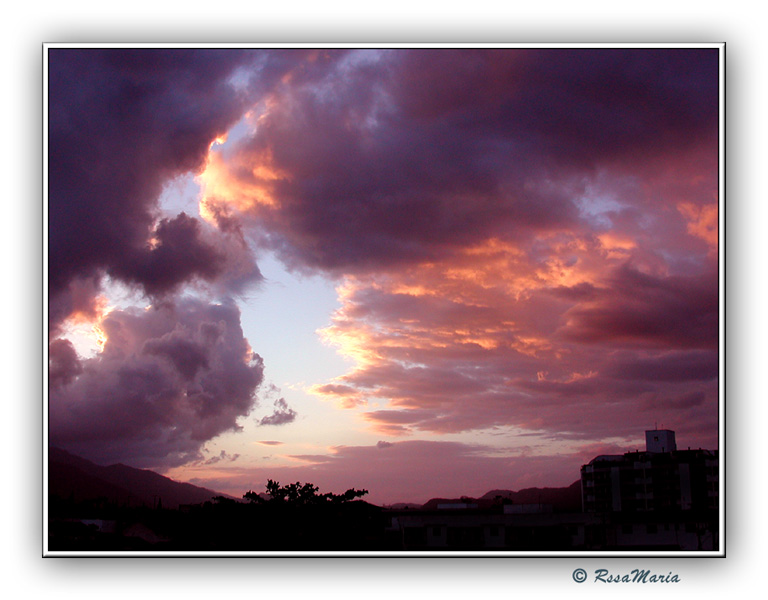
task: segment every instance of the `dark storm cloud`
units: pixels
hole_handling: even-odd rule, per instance
[[[184,299],[173,303],[167,302],[145,310],[131,309],[113,311],[101,322],[107,338],[103,351],[94,358],[80,361],[80,375],[75,379],[57,374],[74,371],[66,341],[57,341],[52,344],[55,368],[50,381],[50,435],[52,443],[99,462],[122,460],[137,466],[159,467],[182,463],[200,457],[200,450],[206,441],[226,431],[239,429],[238,418],[248,415],[255,401],[254,393],[264,377],[262,359],[250,349],[240,326],[238,309],[232,302],[214,306],[194,299]]]
[[[260,275],[244,242],[231,239],[232,233],[224,230],[214,239],[205,239],[201,221],[185,214],[159,220],[157,201],[165,183],[173,177],[203,168],[211,141],[239,120],[254,92],[273,83],[293,61],[291,53],[260,54],[237,50],[173,49],[81,49],[53,48],[48,51],[49,94],[48,99],[49,286],[52,303],[60,310],[52,311],[53,326],[68,315],[65,308],[73,302],[62,297],[77,280],[90,279],[98,283],[103,273],[140,286],[151,296],[171,291],[192,278],[210,281],[225,275],[233,260],[239,270],[238,283],[260,279]],[[237,70],[249,67],[250,77]],[[240,86],[232,79],[240,73]]]
[[[715,49],[608,49],[604,50],[582,49],[566,51],[540,50],[525,68],[519,94],[502,104],[498,113],[488,120],[509,124],[509,131],[524,130],[532,146],[537,145],[566,164],[593,166],[607,160],[636,161],[651,154],[678,152],[704,134],[712,134],[717,121],[718,55]],[[497,117],[504,111],[511,117],[503,121]]]
[[[50,49],[49,54],[49,282],[53,295],[75,276],[90,274],[94,269],[123,264],[126,249],[132,255],[144,248],[154,219],[153,206],[167,178],[202,166],[211,140],[226,130],[240,114],[241,103],[233,92],[226,93],[226,78],[243,57],[236,53],[193,53],[188,51],[106,50]]]
[[[581,216],[574,200],[584,192],[584,177],[609,164],[630,170],[648,159],[683,153],[698,141],[717,134],[717,52],[712,50],[522,50],[418,50],[360,51],[335,62],[335,69],[308,67],[305,74],[276,89],[271,106],[260,119],[256,133],[232,156],[228,176],[245,189],[257,189],[271,199],[267,204],[250,202],[244,212],[256,217],[265,240],[294,265],[357,271],[449,255],[456,247],[494,236],[522,240],[535,234],[575,226]],[[251,167],[261,164],[268,167],[261,175]],[[208,198],[214,206],[220,198]]]
[[[200,239],[201,222],[183,212],[174,218],[160,220],[154,234],[154,248],[135,253],[120,264],[109,270],[110,274],[129,281],[134,281],[142,285],[148,294],[155,295],[174,288],[180,283],[187,281],[196,276],[203,279],[214,279],[221,271],[226,258]]]
[[[717,351],[684,351],[665,353],[657,357],[651,358],[642,358],[626,353],[623,357],[619,355],[611,360],[603,371],[606,376],[620,379],[662,381],[666,382],[705,381],[716,379],[718,375],[719,364]]]
[[[610,286],[592,301],[588,301],[569,311],[565,315],[567,322],[561,333],[567,339],[585,342],[608,342],[632,344],[643,344],[654,343],[660,346],[699,348],[716,348],[719,337],[719,305],[717,273],[713,270],[698,276],[688,277],[655,276],[641,272],[629,265],[623,265],[607,282]]]
[[[55,388],[70,383],[78,375],[82,372],[83,367],[75,349],[70,341],[63,339],[57,339],[52,342],[49,347],[49,381],[51,386]]]
[[[52,48],[48,50],[48,275],[50,335],[50,379],[51,441],[95,459],[165,466],[195,457],[204,441],[237,426],[237,418],[249,414],[262,375],[261,359],[251,352],[239,326],[239,312],[229,300],[220,305],[181,298],[191,284],[197,292],[226,299],[262,278],[239,224],[218,222],[218,228],[186,213],[167,215],[158,202],[165,185],[177,176],[199,172],[206,163],[211,142],[230,128],[253,102],[307,55],[307,51],[256,52],[241,50],[175,49],[88,49]],[[108,339],[102,353],[88,361],[78,357],[72,344],[62,337],[73,323],[97,323]],[[149,312],[137,309],[114,310],[105,318],[110,300],[101,296],[105,276],[147,296],[155,305]]]

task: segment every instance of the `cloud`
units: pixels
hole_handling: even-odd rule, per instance
[[[49,383],[53,388],[57,388],[67,384],[74,380],[83,370],[83,366],[71,342],[63,339],[53,340],[49,347]]]
[[[180,238],[186,238],[192,254],[207,261],[196,274],[211,277],[218,265],[206,263],[217,253],[199,241],[200,222],[185,215],[157,222],[157,201],[165,181],[177,175],[203,167],[210,142],[236,121],[243,109],[243,99],[233,92],[227,80],[234,68],[243,63],[244,56],[237,52],[173,50],[162,51],[114,49],[110,50],[57,48],[49,50],[49,287],[53,299],[75,279],[91,277],[103,271],[146,285],[149,292],[161,291],[196,272],[185,259]],[[154,233],[155,247],[149,247]]]
[[[345,274],[338,291],[342,305],[321,336],[357,365],[344,375],[311,390],[353,408],[375,399],[386,407],[363,412],[377,432],[393,435],[460,432],[511,425],[571,437],[631,435],[638,425],[626,417],[652,408],[684,429],[695,421],[701,438],[711,441],[716,430],[718,311],[717,265],[711,252],[713,215],[717,207],[717,53],[707,52],[391,52],[377,56],[377,66],[387,65],[387,77],[376,78],[370,62],[348,65],[335,83],[344,94],[318,96],[311,85],[276,90],[280,102],[260,116],[259,129],[232,156],[231,171],[223,161],[216,171],[245,196],[258,186],[263,195],[234,206],[251,226],[267,228],[264,239],[291,264]],[[242,166],[264,165],[263,176]]]
[[[48,273],[51,440],[93,458],[129,461],[141,465],[166,465],[197,457],[202,443],[222,432],[237,428],[237,418],[248,414],[262,376],[261,358],[251,352],[240,328],[238,311],[229,298],[262,279],[247,239],[237,223],[209,222],[187,213],[166,214],[158,202],[167,183],[179,176],[198,172],[205,166],[212,142],[238,121],[251,103],[295,65],[307,52],[278,51],[264,54],[245,50],[171,49],[96,49],[48,48]],[[92,359],[79,358],[66,332],[81,321],[101,327],[108,339],[101,354]],[[109,311],[105,294],[121,283],[135,299],[145,296],[154,304],[150,311],[127,308]],[[190,292],[210,301],[185,299]]]
[[[57,377],[50,378],[50,442],[98,462],[126,461],[140,467],[167,467],[202,458],[201,449],[207,441],[226,431],[239,430],[238,419],[249,414],[255,402],[255,392],[263,379],[263,362],[244,339],[239,320],[239,311],[233,303],[209,304],[191,297],[154,306],[145,310],[131,309],[111,311],[100,324],[107,338],[102,352],[92,359],[80,359],[78,368],[73,368],[67,341],[54,342]],[[58,375],[66,370],[58,365],[69,367],[68,376]]]
[[[284,398],[279,398],[274,403],[275,408],[273,413],[259,420],[259,425],[282,425],[293,422],[296,418],[297,414],[296,411],[288,407],[287,403]]]
[[[567,322],[561,330],[562,335],[568,338],[586,341],[607,341],[612,340],[631,343],[635,341],[646,344],[655,342],[661,347],[717,347],[718,339],[719,299],[716,270],[712,269],[698,276],[657,276],[646,274],[625,264],[613,273],[609,282],[610,292],[569,310],[565,316]]]
[[[718,88],[718,52],[709,49],[647,50],[593,50],[361,51],[327,55],[274,88],[253,112],[254,128],[227,153],[216,154],[202,174],[204,205],[223,211],[295,269],[325,272],[339,279],[340,308],[320,336],[356,365],[344,375],[312,387],[310,392],[363,412],[363,419],[381,434],[408,436],[420,432],[451,433],[511,425],[566,437],[601,439],[632,434],[637,425],[626,417],[652,409],[683,429],[697,423],[699,439],[712,441],[717,428],[718,281],[716,260]],[[641,377],[648,367],[660,377]]]
[[[618,379],[643,380],[662,382],[674,382],[707,381],[716,379],[718,375],[718,352],[714,350],[692,350],[686,351],[666,352],[652,358],[638,357],[631,353],[615,353],[604,369],[604,375]]]
[[[716,346],[718,329],[717,286],[708,270],[692,275],[646,275],[616,257],[607,260],[616,266],[602,271],[595,267],[600,246],[571,247],[578,259],[567,266],[556,249],[546,253],[549,264],[520,259],[516,248],[495,248],[492,253],[471,250],[462,261],[448,260],[392,274],[350,278],[340,289],[342,304],[321,336],[343,355],[355,360],[356,367],[329,383],[312,388],[322,398],[337,398],[344,407],[353,396],[366,421],[378,432],[390,435],[413,435],[419,432],[448,433],[512,426],[567,437],[600,439],[634,434],[639,424],[629,417],[653,409],[666,422],[698,440],[692,444],[705,446],[716,440],[719,359]],[[367,403],[375,401],[386,406],[367,410]],[[694,393],[698,402],[684,400]]]
[[[228,454],[226,451],[222,450],[219,455],[215,456],[203,461],[198,461],[191,464],[196,465],[200,465],[207,466],[215,464],[222,462],[235,462],[240,456],[239,452],[233,455]]]
[[[227,155],[215,156],[202,176],[208,205],[228,204],[259,233],[260,239],[296,268],[319,268],[335,273],[361,272],[449,256],[457,249],[493,237],[522,240],[577,225],[581,215],[577,201],[603,170],[630,177],[640,168],[667,174],[665,163],[680,163],[706,140],[716,153],[717,117],[717,51],[705,50],[614,50],[357,51],[340,56],[330,51],[319,63],[307,64],[303,74],[275,87],[267,101],[256,108],[254,132]]]
[[[183,212],[171,219],[161,219],[152,233],[150,248],[129,255],[125,260],[107,271],[111,276],[141,285],[148,295],[156,297],[175,290],[181,284],[197,280],[212,282],[220,278],[227,277],[234,269],[226,264],[229,259],[227,249],[234,255],[239,254],[248,262],[247,251],[243,242],[222,236],[218,239],[208,232],[209,241],[205,239],[204,224],[198,219],[188,216]],[[262,277],[254,263],[247,266],[246,278],[257,279]]]
[[[49,289],[51,304],[61,309],[51,311],[54,327],[78,307],[65,297],[75,294],[77,281],[91,281],[96,294],[104,274],[138,286],[151,296],[171,292],[189,280],[199,279],[210,282],[228,276],[231,285],[257,281],[261,278],[249,250],[232,232],[215,230],[197,218],[184,214],[164,218],[157,203],[166,182],[179,175],[200,170],[206,163],[210,143],[238,120],[247,106],[248,95],[235,87],[231,80],[237,69],[252,64],[254,55],[241,51],[170,49],[90,49],[56,48],[48,50],[49,98],[48,160],[49,190]],[[258,71],[268,81],[275,78],[267,66]],[[225,274],[234,269],[240,272],[237,279]]]

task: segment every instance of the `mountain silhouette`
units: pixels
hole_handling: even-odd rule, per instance
[[[498,489],[490,491],[478,498],[471,498],[464,496],[460,498],[433,498],[423,505],[422,509],[435,509],[441,504],[475,504],[479,508],[488,508],[498,503],[513,504],[542,504],[551,505],[556,512],[581,512],[582,508],[581,487],[581,482],[578,480],[569,486],[558,488],[527,488],[517,491]]]
[[[149,470],[135,468],[121,464],[102,466],[58,448],[50,446],[48,458],[49,496],[78,501],[104,499],[117,505],[154,507],[160,500],[163,507],[174,509],[184,504],[200,504],[218,496],[235,499],[216,491],[176,481]],[[580,479],[567,487],[557,488],[528,488],[517,491],[498,489],[492,490],[478,498],[434,498],[422,505],[411,503],[398,503],[388,508],[412,508],[435,509],[441,504],[472,503],[481,508],[488,508],[496,504],[549,504],[558,512],[581,512],[581,492]]]
[[[119,505],[153,507],[160,501],[165,508],[177,508],[182,504],[198,504],[210,500],[216,496],[228,496],[212,490],[176,481],[149,470],[130,467],[123,464],[101,466],[58,448],[50,447],[48,457],[48,479],[50,496],[73,500],[77,502],[102,498]]]

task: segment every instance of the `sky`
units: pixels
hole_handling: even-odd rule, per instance
[[[479,496],[490,490],[569,485],[579,478],[579,467],[597,455],[644,449],[644,430],[656,427],[676,430],[678,447],[719,448],[719,57],[718,48],[204,49],[48,49],[47,274],[49,333],[48,416],[49,442],[100,464],[122,462],[239,497],[249,490],[263,491],[267,480],[313,482],[324,492],[365,488],[372,503],[423,502],[433,497]]]

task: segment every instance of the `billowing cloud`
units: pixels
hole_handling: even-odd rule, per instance
[[[317,63],[281,83],[253,113],[253,130],[227,153],[215,156],[201,176],[204,186],[203,210],[226,212],[297,269],[319,269],[344,278],[338,289],[341,306],[321,336],[358,365],[347,374],[312,387],[312,392],[346,407],[363,407],[372,399],[388,404],[363,415],[379,432],[403,435],[416,431],[455,432],[510,425],[574,436],[630,435],[637,426],[625,417],[646,410],[675,417],[679,429],[698,427],[709,442],[716,428],[718,318],[717,241],[717,52],[712,50],[608,50],[365,51],[320,55]],[[658,380],[633,376],[648,364],[665,363]]]
[[[163,188],[177,176],[199,172],[205,165],[212,142],[225,134],[262,90],[274,84],[303,52],[256,53],[238,50],[53,48],[48,50],[48,250],[51,440],[94,458],[130,461],[141,465],[174,463],[196,455],[202,442],[236,426],[236,419],[249,413],[262,371],[261,360],[250,351],[240,329],[238,309],[227,299],[262,279],[247,240],[238,226],[214,226],[194,215],[166,213],[159,202]],[[73,325],[93,323],[108,340],[98,357],[84,360],[67,337]],[[126,308],[109,312],[106,281],[124,286],[137,298],[144,296],[155,305],[150,311]],[[183,298],[190,291],[207,301]]]
[[[240,52],[127,49],[88,50],[59,48],[49,50],[49,287],[52,303],[61,302],[60,296],[72,293],[71,286],[78,280],[99,278],[104,273],[142,286],[150,295],[170,291],[191,278],[210,280],[223,271],[228,261],[224,246],[234,247],[232,241],[213,242],[204,239],[204,224],[197,219],[186,215],[163,219],[156,204],[165,183],[173,177],[203,168],[211,140],[222,134],[241,116],[245,98],[229,82],[234,70],[245,63],[248,56]],[[250,277],[258,279],[258,271],[250,258]],[[57,318],[67,317],[67,313],[56,313]]]
[[[49,351],[49,383],[53,388],[57,388],[67,384],[74,380],[83,371],[83,366],[77,353],[71,342],[64,339],[57,339],[50,344]]]
[[[717,446],[718,359],[716,286],[705,277],[649,277],[638,273],[626,274],[626,265],[602,278],[565,288],[523,269],[488,278],[479,263],[475,279],[448,276],[449,266],[417,269],[412,280],[382,276],[349,280],[341,290],[342,304],[329,327],[321,332],[325,340],[356,361],[356,367],[328,384],[313,387],[313,392],[349,408],[351,397],[375,431],[390,435],[413,435],[419,432],[450,433],[513,426],[565,437],[602,439],[630,435],[661,420],[700,446]],[[386,408],[366,409],[367,402],[387,403]],[[574,262],[575,281],[584,276]]]
[[[256,390],[263,380],[263,362],[244,339],[239,320],[239,309],[231,302],[218,305],[188,298],[144,309],[113,310],[101,323],[107,338],[102,351],[93,358],[74,362],[65,341],[54,342],[51,370],[57,375],[50,379],[50,440],[54,444],[103,464],[122,460],[141,467],[164,467],[202,458],[201,451],[206,441],[224,432],[239,429],[238,419],[248,415],[254,404]]]
[[[338,289],[341,306],[321,336],[357,365],[344,376],[313,386],[312,392],[348,407],[363,407],[364,419],[382,433],[402,436],[419,431],[449,433],[511,425],[570,437],[632,436],[639,424],[626,415],[655,416],[702,441],[716,445],[719,317],[717,262],[717,183],[718,83],[717,51],[705,49],[649,50],[591,50],[365,51],[320,57],[321,68],[309,68],[273,89],[266,102],[253,112],[253,131],[228,152],[213,159],[201,176],[204,186],[203,210],[227,211],[291,266],[344,276]],[[637,376],[646,366],[661,365],[658,379]],[[384,402],[386,407],[365,412],[369,400]]]
[[[636,176],[638,163],[650,172],[666,173],[670,163],[683,162],[706,139],[710,144],[710,160],[717,157],[717,54],[714,50],[596,50],[358,51],[342,56],[327,51],[315,63],[274,89],[266,102],[253,109],[254,133],[227,154],[213,158],[202,178],[206,185],[205,206],[229,205],[252,221],[265,243],[277,250],[290,265],[342,272],[357,272],[448,256],[458,248],[496,237],[520,241],[578,225],[581,215],[579,201],[606,168],[615,182]],[[659,203],[647,189],[638,189],[632,203]],[[699,204],[702,200],[674,198]]]

